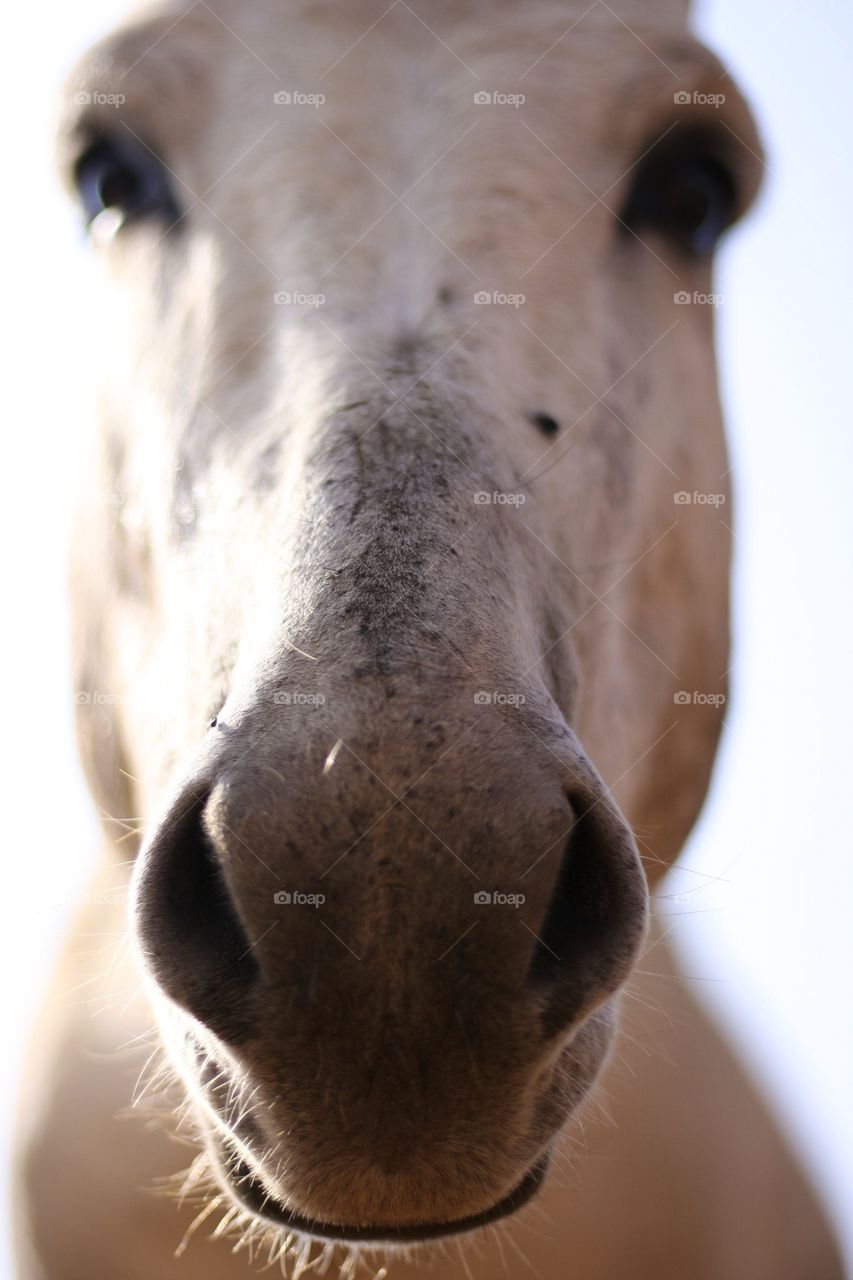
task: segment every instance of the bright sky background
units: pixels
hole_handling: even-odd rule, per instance
[[[707,0],[698,13],[699,32],[730,61],[756,106],[769,151],[768,180],[759,209],[722,254],[718,278],[721,367],[737,481],[736,665],[729,728],[707,812],[670,884],[688,971],[739,1039],[819,1178],[845,1232],[853,1272],[853,867],[848,803],[853,779],[851,660],[853,654],[849,554],[853,539],[853,470],[850,241],[853,206],[847,139],[853,116],[853,8],[838,0],[806,6],[799,0]],[[64,537],[86,365],[98,360],[87,339],[87,259],[75,222],[55,191],[49,165],[50,127],[58,80],[74,57],[117,13],[115,0],[32,0],[16,7],[4,67],[4,232],[0,238],[7,352],[14,353],[4,377],[6,467],[0,509],[9,606],[3,630],[5,916],[2,947],[6,1052],[0,1067],[0,1157],[5,1162],[20,1044],[98,840],[74,755],[65,632]],[[0,1280],[13,1275],[0,1239]]]

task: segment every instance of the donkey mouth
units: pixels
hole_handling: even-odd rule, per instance
[[[251,1114],[227,1119],[214,1099],[208,1095],[206,1113],[200,1116],[207,1140],[206,1144],[220,1182],[238,1206],[266,1223],[322,1241],[381,1246],[413,1244],[471,1232],[515,1213],[531,1200],[545,1181],[550,1162],[550,1150],[546,1150],[508,1194],[483,1211],[442,1222],[425,1221],[390,1225],[352,1224],[322,1221],[308,1217],[289,1208],[271,1194],[242,1152],[243,1143],[251,1151],[264,1143]],[[225,1075],[218,1061],[205,1052],[190,1038],[189,1042],[199,1063],[202,1084],[220,1083]]]
[[[513,1191],[486,1210],[461,1218],[439,1223],[431,1222],[374,1226],[323,1222],[306,1217],[288,1208],[273,1198],[243,1159],[236,1155],[228,1159],[218,1142],[220,1149],[219,1168],[230,1193],[240,1206],[266,1222],[322,1241],[381,1246],[413,1244],[474,1231],[518,1211],[534,1196],[544,1182],[548,1169],[550,1157],[547,1153],[526,1174]]]

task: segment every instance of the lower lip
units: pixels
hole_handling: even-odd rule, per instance
[[[516,1212],[532,1198],[541,1186],[547,1173],[549,1158],[547,1154],[529,1171],[515,1189],[490,1209],[477,1214],[439,1224],[428,1223],[397,1226],[358,1226],[319,1222],[290,1211],[269,1196],[244,1162],[232,1164],[230,1174],[222,1174],[233,1195],[241,1205],[263,1220],[320,1240],[389,1246],[422,1242],[471,1232]],[[220,1167],[224,1169],[227,1163],[220,1160]]]

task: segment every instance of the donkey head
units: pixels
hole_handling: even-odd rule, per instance
[[[650,880],[674,857],[700,807],[718,734],[727,662],[727,468],[713,370],[709,264],[716,241],[754,194],[758,146],[746,107],[716,60],[687,34],[680,5],[459,3],[217,1],[143,16],[94,49],[74,75],[62,137],[63,164],[78,192],[104,274],[102,360],[109,374],[74,546],[77,687],[111,692],[80,707],[82,753],[103,809],[152,817],[135,878],[134,924],[165,1040],[186,1085],[218,1178],[251,1213],[319,1236],[395,1242],[464,1230],[516,1209],[543,1179],[552,1142],[586,1095],[608,1051],[616,1001],[643,939],[648,890],[629,824],[651,837],[643,855]]]

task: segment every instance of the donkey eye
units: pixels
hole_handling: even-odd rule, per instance
[[[142,144],[133,139],[117,139],[104,136],[97,139],[82,153],[74,168],[74,179],[82,206],[87,227],[94,230],[97,225],[110,236],[130,222],[148,216],[156,217],[169,226],[178,221],[180,212],[165,170],[153,154]]]
[[[720,237],[736,218],[738,203],[737,185],[731,172],[722,159],[695,137],[653,149],[638,168],[622,214],[622,220],[632,231],[657,230],[683,250],[698,256],[708,256],[713,252]]]

